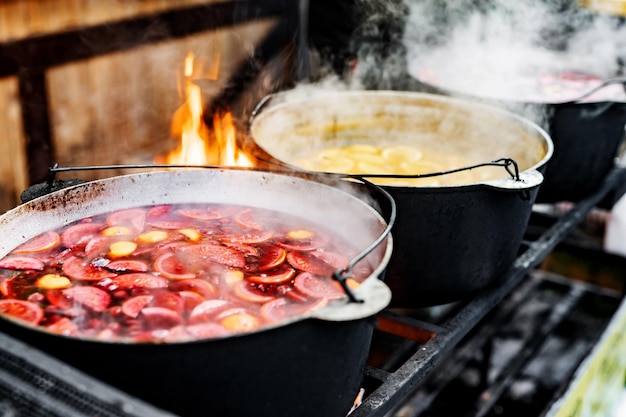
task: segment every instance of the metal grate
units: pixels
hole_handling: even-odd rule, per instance
[[[172,414],[161,411],[153,407],[97,381],[86,375],[34,349],[15,339],[0,333],[0,415],[10,417],[33,416],[58,417],[171,417]]]
[[[563,384],[570,380],[578,365],[591,350],[620,302],[620,294],[539,271],[533,273],[508,297],[477,326],[410,398],[394,411],[393,416],[411,417],[424,416],[434,417],[454,415],[465,416],[540,416],[558,394]]]

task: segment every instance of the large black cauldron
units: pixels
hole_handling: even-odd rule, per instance
[[[162,408],[183,416],[222,416],[227,417],[268,416],[328,416],[345,417],[360,389],[374,326],[374,316],[389,303],[390,291],[381,280],[391,254],[392,242],[383,218],[345,183],[340,187],[297,177],[256,171],[219,169],[206,170],[163,171],[116,177],[73,186],[30,201],[0,216],[0,257],[35,235],[83,218],[119,209],[157,204],[210,203],[240,204],[276,210],[303,217],[332,228],[345,239],[351,239],[375,270],[354,292],[362,303],[339,300],[323,308],[263,330],[228,337],[176,343],[124,343],[80,339],[51,333],[4,316],[0,320],[0,329],[106,382]],[[372,249],[372,244],[382,238],[381,243]]]

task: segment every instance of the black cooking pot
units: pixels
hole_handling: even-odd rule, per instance
[[[605,177],[615,166],[615,160],[619,157],[625,136],[626,116],[626,102],[602,101],[604,102],[585,102],[554,104],[548,106],[547,129],[554,141],[555,149],[553,157],[547,165],[544,182],[537,198],[538,202],[579,201],[598,189]]]
[[[418,82],[423,90],[435,94],[440,94],[474,100],[506,109],[534,121],[548,132],[554,143],[554,153],[545,170],[545,178],[536,200],[537,203],[551,203],[561,201],[578,201],[595,191],[608,173],[614,166],[625,138],[626,116],[626,102],[609,100],[587,100],[587,97],[601,88],[613,85],[626,84],[626,78],[607,79],[600,87],[571,100],[546,102],[516,100],[512,98],[502,98],[480,93],[480,82],[471,83],[471,78],[466,78],[467,84],[462,90],[447,86],[444,81],[439,81],[435,84],[421,76],[420,66],[410,69],[411,74]],[[496,90],[496,85],[489,87],[490,92]],[[483,83],[489,83],[487,78]],[[505,85],[502,90],[507,91]]]
[[[391,254],[392,241],[388,233],[390,227],[367,201],[367,195],[351,193],[360,191],[343,181],[341,185],[273,173],[248,170],[206,170],[163,171],[122,176],[80,184],[30,201],[0,216],[0,257],[33,236],[85,217],[125,208],[157,204],[198,203],[223,203],[265,208],[299,216],[332,229],[355,244],[363,257],[374,267],[373,272],[353,293],[360,302],[351,302],[346,298],[304,315],[290,318],[287,322],[256,331],[228,337],[176,343],[127,343],[80,339],[51,333],[4,316],[0,321],[0,330],[15,336],[83,371],[157,406],[183,416],[330,416],[345,417],[360,389],[374,326],[374,316],[388,304],[391,292],[381,280]]]
[[[541,171],[552,154],[552,142],[546,133],[536,125],[511,113],[492,107],[439,95],[385,91],[357,91],[300,95],[297,90],[269,97],[260,104],[251,122],[250,131],[253,142],[250,150],[256,153],[258,159],[289,169],[304,170],[298,161],[309,152],[353,144],[408,145],[471,157],[476,161],[488,162],[508,157],[517,161],[520,176],[513,178],[503,167],[495,179],[450,185],[404,185],[380,183],[397,202],[397,217],[392,232],[395,244],[385,280],[393,292],[391,306],[410,307],[434,305],[470,297],[478,291],[497,284],[516,257],[542,177]],[[369,176],[372,181],[382,180],[380,175]]]

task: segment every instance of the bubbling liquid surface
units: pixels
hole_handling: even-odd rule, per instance
[[[225,336],[252,331],[289,320],[345,297],[345,292],[332,277],[334,271],[344,268],[357,252],[353,246],[335,233],[304,219],[270,210],[235,205],[204,204],[200,205],[165,205],[126,209],[87,218],[37,236],[12,251],[0,261],[0,313],[60,335],[106,341],[143,342],[176,342]],[[364,260],[354,267],[354,275],[346,281],[350,287],[356,288],[373,270]]]
[[[421,175],[446,171],[467,167],[484,162],[460,155],[405,145],[393,145],[353,144],[341,147],[334,147],[312,152],[303,157],[297,159],[293,162],[301,168],[313,171],[329,172],[356,175],[362,174],[405,175]],[[508,174],[501,168],[488,166],[430,177],[416,178],[368,178],[373,182],[381,185],[404,186],[430,186],[463,185],[504,177]]]

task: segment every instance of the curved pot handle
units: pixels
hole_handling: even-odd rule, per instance
[[[343,321],[354,320],[369,317],[376,314],[386,308],[390,302],[392,297],[391,291],[387,285],[379,279],[374,277],[371,277],[366,280],[354,291],[354,295],[364,302],[357,303],[352,302],[347,298],[335,301],[324,307],[318,310],[314,310],[309,317],[329,321]]]
[[[514,191],[523,191],[531,189],[542,184],[544,178],[543,174],[536,170],[529,170],[519,173],[518,178],[504,178],[482,182],[483,185],[501,190]]]
[[[496,188],[515,190],[526,190],[534,187],[542,183],[543,179],[543,175],[539,172],[535,170],[531,170],[520,172],[517,162],[510,158],[501,158],[496,160],[444,171],[425,174],[406,175],[394,174],[359,174],[358,177],[391,178],[423,178],[440,176],[468,170],[485,166],[499,166],[504,168],[510,176],[507,178],[485,181],[478,184],[490,186]]]
[[[362,303],[365,301],[358,298],[349,287],[346,280],[351,277],[354,266],[388,238],[391,239],[391,231],[395,222],[397,209],[395,201],[389,193],[380,187],[358,176],[348,176],[351,178],[362,182],[367,188],[376,192],[383,196],[389,204],[390,209],[389,218],[386,226],[382,233],[365,249],[350,260],[345,268],[336,270],[333,274],[332,278],[339,282],[351,303]]]
[[[605,80],[602,83],[586,92],[577,98],[573,100],[560,103],[556,104],[574,104],[579,103],[586,98],[600,90],[610,85],[615,84],[623,84],[626,94],[626,77],[618,77]]]
[[[263,109],[271,103],[277,95],[278,94],[270,94],[265,96],[259,101],[251,112],[250,116],[248,120],[248,126],[251,126],[255,118]]]

